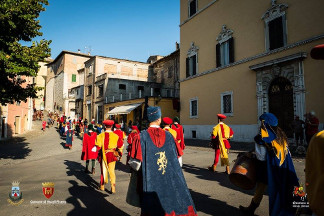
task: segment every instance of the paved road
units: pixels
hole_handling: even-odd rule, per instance
[[[128,168],[125,164],[125,156],[121,163],[117,163],[116,167],[117,183],[117,194],[112,195],[108,191],[102,192],[97,189],[99,178],[99,164],[97,164],[97,171],[95,175],[88,175],[83,172],[85,163],[80,160],[81,150],[81,140],[75,139],[72,150],[65,149],[62,144],[64,142],[53,127],[45,132],[27,139],[21,139],[21,142],[13,144],[0,144],[0,215],[95,215],[101,213],[108,215],[140,215],[140,209],[128,205],[125,201],[129,179]],[[185,150],[183,171],[199,215],[240,215],[238,208],[239,204],[248,205],[254,191],[244,191],[232,185],[224,173],[224,168],[219,167],[219,172],[211,173],[206,168],[213,160],[213,151],[202,146],[201,141],[190,140],[190,145]],[[20,181],[20,188],[23,194],[24,202],[18,206],[13,206],[7,202],[8,194],[11,190],[11,181]],[[42,182],[55,182],[55,189],[54,194],[50,199],[46,199],[42,191]],[[304,183],[304,159],[294,159],[295,166],[300,179]],[[267,215],[268,209],[268,197],[264,196],[262,203],[255,213],[258,215]],[[229,155],[231,161],[235,159],[240,148],[233,146],[233,150]],[[53,202],[52,203],[36,203],[45,200]],[[54,202],[62,201],[61,204],[53,204]]]

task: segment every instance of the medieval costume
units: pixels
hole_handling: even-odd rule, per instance
[[[112,131],[111,129],[115,121],[111,120],[106,120],[102,123],[106,126],[106,130],[105,132],[98,135],[96,139],[96,146],[100,149],[98,150],[99,154],[99,161],[101,169],[100,186],[100,190],[104,190],[104,184],[108,184],[108,174],[109,174],[111,186],[111,192],[114,193],[116,192],[116,187],[115,189],[116,184],[115,165],[119,155],[118,156],[118,151],[117,147],[119,136]]]
[[[131,126],[131,131],[127,138],[127,144],[128,142],[127,151],[127,157],[126,164],[128,164],[130,157],[131,153],[131,149],[132,143],[134,139],[134,135],[135,136],[140,133],[139,128],[138,130],[137,126]]]
[[[172,119],[168,117],[164,117],[163,120],[164,125],[165,125],[163,129],[164,130],[170,132],[173,137],[174,137],[176,146],[177,154],[180,165],[182,168],[182,160],[183,150],[180,145],[180,144],[177,139],[177,134],[176,130],[175,130],[171,128],[170,129],[170,125],[174,122],[173,121]]]
[[[272,113],[264,113],[259,118],[261,122],[260,134],[258,134],[255,138],[256,143],[265,147],[266,147],[266,166],[263,167],[264,170],[266,167],[267,173],[261,172],[257,168],[257,176],[262,176],[266,175],[268,185],[269,203],[269,216],[286,215],[295,215],[295,211],[292,204],[293,200],[292,192],[294,191],[294,187],[299,187],[298,179],[294,167],[288,147],[287,139],[283,131],[278,126],[278,120]],[[255,210],[259,205],[266,188],[265,181],[262,185],[258,180],[257,182],[256,191],[249,207],[246,208],[241,206],[239,208],[244,212],[253,215]]]
[[[184,126],[180,125],[180,122],[178,117],[174,117],[174,122],[171,127],[171,128],[177,132],[177,137],[176,139],[178,143],[179,143],[182,150],[186,149],[185,148],[184,138],[183,127]]]
[[[228,149],[230,149],[230,144],[228,140],[229,139],[233,137],[233,130],[222,121],[226,118],[226,116],[222,114],[218,114],[218,124],[213,128],[212,135],[212,139],[211,143],[213,144],[213,148],[215,149],[215,157],[213,165],[209,167],[209,170],[216,172],[216,167],[219,160],[219,154],[221,158],[221,166],[226,166],[226,173],[229,174],[229,164],[228,153]]]
[[[194,204],[184,178],[181,168],[177,159],[177,156],[174,137],[169,133],[161,129],[159,125],[161,122],[161,111],[159,107],[148,107],[147,112],[148,121],[150,122],[150,127],[146,130],[142,131],[139,135],[135,136],[132,145],[131,158],[129,162],[130,166],[135,170],[140,172],[135,173],[140,176],[139,179],[138,189],[140,196],[141,215],[172,215],[193,216],[197,215]]]
[[[46,121],[43,121],[42,124],[42,130],[45,131],[46,125]]]
[[[67,124],[67,128],[68,128],[66,132],[65,131],[66,138],[66,142],[65,147],[69,147],[67,148],[72,149],[72,145],[74,132],[70,127],[69,125],[70,125],[68,121]]]
[[[98,155],[98,153],[95,147],[95,143],[97,135],[97,133],[95,132],[93,132],[93,127],[89,125],[89,131],[86,135],[85,133],[83,139],[83,144],[82,151],[81,160],[86,160],[86,165],[85,172],[88,173],[89,173],[89,169],[88,168],[89,164],[89,160],[91,160],[92,164],[92,172],[90,173],[94,174],[95,172],[95,160],[97,159]]]
[[[119,151],[120,157],[122,157],[123,150],[124,146],[124,140],[126,137],[126,136],[125,132],[121,130],[121,125],[117,124],[115,124],[115,126],[116,130],[113,132],[119,136],[119,138],[117,146]]]
[[[317,215],[319,216],[324,214],[323,202],[324,198],[324,162],[323,158],[324,152],[324,129],[315,135],[314,135],[310,142],[308,149],[307,148],[306,163],[305,161],[306,167],[305,171],[306,177],[306,188],[307,196],[311,210]]]

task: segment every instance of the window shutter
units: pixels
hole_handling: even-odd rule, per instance
[[[196,64],[197,62],[196,61],[197,55],[194,55],[193,57],[192,55],[193,67],[192,75],[196,75],[197,74],[196,69],[197,69]]]
[[[234,61],[234,41],[233,37],[229,39],[229,63],[233,63]]]
[[[190,76],[189,69],[189,58],[186,58],[186,77],[189,77]]]
[[[220,67],[221,66],[220,63],[220,45],[219,42],[216,46],[216,67]]]

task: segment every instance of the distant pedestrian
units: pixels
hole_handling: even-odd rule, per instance
[[[182,159],[183,151],[181,147],[179,142],[177,140],[177,131],[171,128],[171,123],[172,125],[173,121],[172,119],[168,117],[164,117],[162,120],[163,124],[164,125],[163,130],[168,131],[174,137],[175,141],[175,145],[180,166],[182,167]]]
[[[95,143],[97,135],[97,134],[94,130],[92,125],[89,125],[88,130],[89,128],[88,133],[84,134],[83,141],[82,151],[81,160],[86,160],[86,166],[85,171],[86,173],[90,173],[89,168],[89,162],[91,159],[92,167],[91,173],[94,174],[95,174],[95,160],[97,159],[98,155],[97,148],[96,150]]]
[[[42,129],[44,133],[46,126],[46,122],[45,119],[42,123]]]
[[[218,118],[218,124],[213,128],[212,135],[212,139],[211,143],[213,144],[213,148],[215,149],[215,157],[213,165],[209,167],[209,170],[215,172],[219,159],[219,155],[221,158],[221,166],[226,166],[226,170],[225,173],[230,174],[229,163],[228,154],[228,150],[231,147],[229,142],[228,139],[232,138],[234,134],[233,130],[223,122],[226,117],[225,115],[221,114],[217,114]]]
[[[305,123],[304,121],[299,119],[299,116],[295,116],[295,119],[292,121],[291,126],[294,132],[296,145],[298,146],[303,144],[304,136],[304,131]]]
[[[66,138],[66,142],[65,147],[67,147],[71,150],[72,149],[72,145],[74,132],[70,127],[70,123],[68,121],[67,123],[67,131],[65,132]]]
[[[306,116],[305,125],[306,123],[306,140],[308,145],[310,141],[314,134],[316,134],[318,132],[319,120],[315,115],[315,113],[316,112],[312,111]]]
[[[172,126],[170,127],[173,129],[177,132],[177,137],[176,139],[178,143],[179,143],[182,150],[183,152],[185,148],[184,135],[184,131],[183,127],[180,123],[180,121],[178,117],[174,117]]]
[[[133,125],[135,126],[131,126],[131,131],[127,138],[127,144],[128,142],[127,150],[128,154],[127,152],[127,158],[126,163],[128,166],[128,162],[130,158],[131,150],[132,143],[134,139],[134,135],[135,136],[140,133],[140,132],[137,127],[138,126]]]

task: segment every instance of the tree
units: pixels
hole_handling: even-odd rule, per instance
[[[33,41],[31,46],[24,46],[20,43],[21,41],[30,42],[34,38],[38,36],[42,36],[41,27],[38,19],[40,12],[45,11],[45,5],[48,5],[48,0],[1,0],[0,7],[0,103],[3,104],[24,101],[26,102],[28,97],[36,98],[38,88],[33,84],[27,84],[26,88],[21,85],[27,81],[23,77],[36,77],[39,69],[38,63],[50,56],[50,51],[49,44],[52,42],[43,39],[38,42]]]

